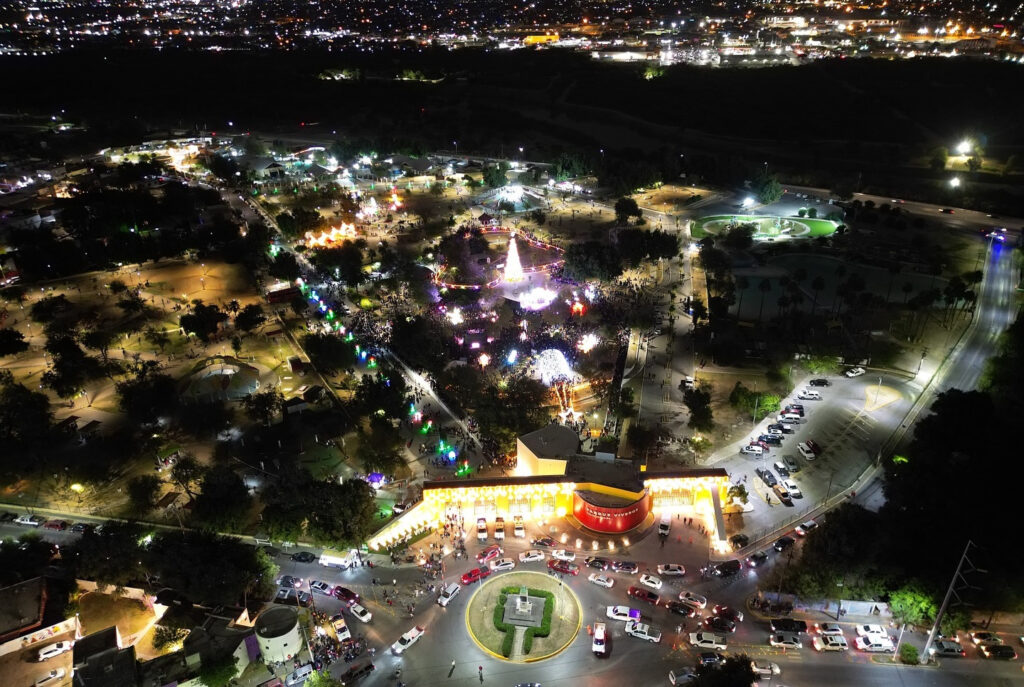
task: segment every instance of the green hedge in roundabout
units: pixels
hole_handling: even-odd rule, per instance
[[[471,636],[480,648],[497,658],[516,661],[533,662],[556,655],[569,646],[578,634],[582,620],[582,610],[578,600],[567,583],[560,589],[560,581],[547,575],[530,572],[511,572],[500,575],[481,586],[471,597],[466,613],[466,622]],[[529,596],[543,600],[544,606],[539,626],[523,628],[521,652],[514,657],[517,625],[504,622],[505,607],[524,587]]]

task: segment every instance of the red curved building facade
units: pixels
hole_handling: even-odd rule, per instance
[[[577,521],[586,528],[596,532],[608,534],[615,534],[629,531],[641,524],[647,517],[651,509],[652,497],[650,493],[646,492],[636,501],[617,506],[599,505],[588,501],[582,491],[575,491],[573,495],[573,514]]]

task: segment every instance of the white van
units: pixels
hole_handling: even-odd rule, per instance
[[[310,676],[314,672],[312,664],[306,664],[297,669],[287,676],[286,681],[286,685],[290,687],[296,685],[302,685]]]
[[[868,635],[855,638],[856,647],[862,651],[873,653],[892,653],[896,650],[892,641],[889,637],[881,635]]]
[[[606,624],[603,622],[597,622],[594,626],[594,630],[592,646],[592,651],[599,656],[605,655],[607,651],[607,643]]]
[[[479,541],[483,542],[487,540],[488,536],[488,530],[486,520],[485,518],[479,518],[477,521],[477,537]]]
[[[758,455],[764,454],[764,450],[762,446],[756,444],[753,444],[742,447],[740,451],[741,454]]]
[[[798,394],[797,398],[801,400],[822,400],[822,396],[818,391],[811,389],[804,389]]]
[[[791,424],[799,424],[802,420],[801,416],[797,413],[793,412],[783,412],[778,415],[778,420],[780,423]]]
[[[458,595],[461,590],[461,585],[452,583],[443,589],[437,601],[437,603],[443,607],[446,607],[454,597]]]

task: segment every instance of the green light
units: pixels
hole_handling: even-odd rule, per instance
[[[894,465],[905,464],[909,463],[909,459],[907,457],[900,455],[892,455],[892,461]]]

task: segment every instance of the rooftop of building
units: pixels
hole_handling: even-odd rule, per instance
[[[14,638],[23,632],[37,627],[42,621],[45,606],[46,594],[45,581],[41,576],[0,588],[0,639]]]
[[[520,442],[539,459],[568,459],[576,455],[580,445],[579,437],[575,431],[563,425],[552,423],[539,429],[519,437]]]

